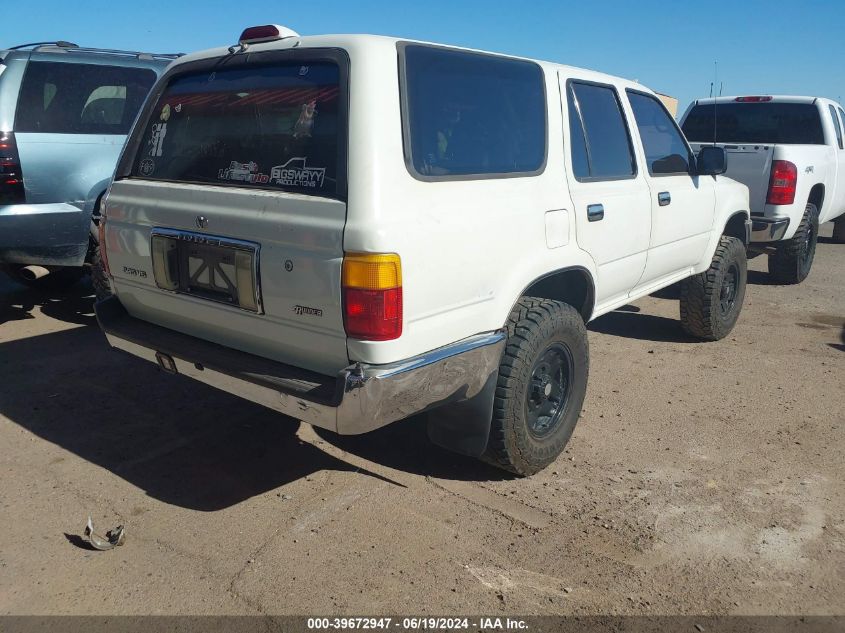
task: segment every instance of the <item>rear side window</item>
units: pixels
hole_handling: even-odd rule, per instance
[[[755,103],[725,103],[696,105],[691,109],[682,126],[685,136],[692,142],[748,143],[771,144],[825,144],[819,109],[814,104],[769,102]]]
[[[645,94],[628,90],[628,96],[646,156],[648,170],[651,175],[660,175],[689,173],[691,162],[690,151],[675,123],[658,99]]]
[[[127,134],[136,115],[156,79],[156,73],[148,69],[88,64],[31,61],[27,66],[18,98],[15,132],[73,134]]]
[[[408,45],[403,47],[404,67],[403,75],[406,159],[413,171],[422,178],[481,177],[534,174],[542,171],[546,158],[546,101],[542,69],[538,65],[525,61],[427,46]]]
[[[841,126],[838,117],[836,109],[833,105],[829,105],[830,114],[834,127],[836,135],[838,145],[839,149],[843,149],[843,139]]]
[[[285,63],[192,73],[174,77],[158,99],[143,130],[131,175],[147,179],[282,190],[332,196],[338,192],[340,72],[336,63],[323,61],[316,63]]]
[[[571,141],[571,152],[574,173],[577,179],[607,180],[633,177],[636,173],[636,164],[627,127],[615,89],[609,86],[569,81],[568,94]]]

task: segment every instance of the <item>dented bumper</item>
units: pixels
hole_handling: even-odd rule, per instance
[[[46,204],[24,204],[0,206],[0,263],[52,266],[80,266],[84,263],[89,244],[91,214],[74,205],[65,203]]]
[[[332,378],[229,348],[133,318],[120,303],[118,297],[111,297],[96,304],[97,318],[110,344],[116,348],[157,364],[170,373],[178,373],[316,426],[346,435],[361,434],[415,414],[448,404],[470,401],[483,393],[489,393],[489,386],[497,374],[505,339],[503,331],[483,333],[407,360],[386,365],[353,364]]]

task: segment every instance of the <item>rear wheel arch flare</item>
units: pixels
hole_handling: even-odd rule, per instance
[[[825,187],[822,183],[818,183],[812,187],[809,195],[808,202],[814,205],[819,212],[821,211],[825,196]]]
[[[579,266],[566,268],[550,272],[532,281],[515,300],[514,307],[522,297],[527,296],[558,301],[572,306],[580,313],[585,323],[589,321],[592,315],[595,301],[595,290],[593,278],[587,269]]]
[[[738,239],[747,247],[748,245],[748,235],[746,231],[746,221],[749,215],[744,210],[733,214],[728,220],[722,232],[722,236],[734,237]]]

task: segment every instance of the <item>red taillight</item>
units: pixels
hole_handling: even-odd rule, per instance
[[[394,339],[400,337],[402,330],[402,287],[385,290],[366,290],[349,288],[344,289],[345,327],[347,335],[353,338],[381,341]]]
[[[767,204],[778,205],[788,205],[794,203],[797,185],[797,166],[789,161],[775,160],[772,165],[771,175],[767,199]]]
[[[107,197],[104,197],[100,206],[98,224],[98,244],[101,264],[106,275],[110,278],[112,278],[109,267],[106,240],[106,203]]]
[[[383,341],[395,339],[402,335],[403,305],[401,267],[399,256],[395,254],[347,253],[343,259],[342,281],[345,331],[349,337],[364,340]]]
[[[735,98],[735,102],[757,103],[762,102],[767,102],[772,100],[772,96],[745,96]]]
[[[25,204],[25,193],[22,170],[14,136],[12,132],[0,132],[0,205],[17,204]]]

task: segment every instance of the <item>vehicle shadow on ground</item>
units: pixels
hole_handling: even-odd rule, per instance
[[[0,343],[0,379],[3,385],[0,413],[30,432],[112,472],[159,501],[204,512],[226,508],[322,470],[356,471],[382,479],[380,475],[353,466],[296,437],[300,422],[184,377],[166,375],[153,365],[109,349],[99,328],[92,326]]]
[[[685,333],[679,320],[640,312],[636,306],[625,306],[598,318],[588,324],[588,330],[614,336],[658,342],[689,343],[701,342]]]
[[[428,415],[437,416],[436,410],[430,413],[414,416],[363,435],[343,436],[320,429],[315,428],[316,433],[324,440],[339,449],[370,461],[399,471],[442,479],[468,481],[499,481],[513,478],[514,475],[474,458],[454,453],[435,445],[428,438],[427,429]]]
[[[42,313],[55,319],[70,323],[89,325],[96,322],[93,309],[94,299],[93,291],[88,278],[63,291],[42,291],[26,287],[15,282],[0,272],[0,326],[8,322],[35,318],[33,312],[40,309]],[[0,340],[2,340],[2,330],[0,330]]]
[[[165,374],[153,365],[109,348],[97,326],[90,326],[0,343],[0,379],[3,385],[0,413],[30,432],[118,476],[161,502],[201,511],[218,511],[323,470],[352,471],[402,486],[388,477],[335,457],[297,436],[300,422],[184,377]],[[325,441],[343,450],[398,470],[461,479],[496,479],[505,475],[474,460],[444,451],[427,442],[424,421],[418,417],[357,438],[343,438],[328,432],[321,434]],[[90,472],[92,488],[105,489],[96,471]]]

